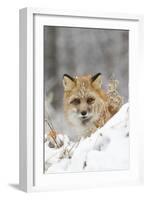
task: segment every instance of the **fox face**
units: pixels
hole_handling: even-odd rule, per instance
[[[100,117],[101,113],[105,110],[105,104],[107,100],[107,96],[101,87],[102,85],[102,78],[100,73],[99,73],[94,76],[89,75],[85,76],[76,77],[72,77],[66,74],[63,76],[64,96],[64,111],[65,117],[69,123],[79,130],[84,131],[87,129],[94,127],[96,122]]]

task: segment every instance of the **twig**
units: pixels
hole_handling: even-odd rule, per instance
[[[78,142],[73,144],[73,145],[69,151],[69,153],[70,153],[72,149],[76,146],[76,149],[78,147],[80,140],[80,138]]]
[[[51,122],[49,123],[47,119],[45,119],[45,123],[46,121],[49,127],[52,131],[56,131],[55,130],[52,123]]]
[[[52,132],[56,133],[55,129],[54,128],[52,123],[50,124],[47,119],[45,119],[45,123],[46,121],[48,125]],[[61,148],[60,147],[57,142],[54,136],[50,135],[50,136],[53,140],[57,147],[57,148]]]

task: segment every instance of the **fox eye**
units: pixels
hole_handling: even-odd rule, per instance
[[[78,98],[73,99],[70,103],[76,105],[80,104],[80,99]]]
[[[95,100],[93,97],[89,97],[87,100],[88,105],[89,104],[93,104]]]

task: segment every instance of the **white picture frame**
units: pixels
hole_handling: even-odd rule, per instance
[[[20,189],[27,192],[39,191],[74,189],[95,187],[102,186],[140,184],[143,182],[143,128],[138,125],[141,123],[141,112],[138,106],[142,103],[140,99],[135,96],[139,93],[139,87],[141,84],[140,79],[136,83],[137,78],[141,76],[143,65],[143,17],[139,15],[119,14],[101,13],[74,11],[56,11],[45,9],[24,8],[20,10],[20,91],[20,134],[19,151]],[[42,169],[43,147],[42,149],[43,139],[39,136],[39,131],[43,131],[42,127],[43,121],[43,109],[43,76],[40,75],[43,74],[43,53],[43,46],[41,38],[44,25],[52,25],[69,26],[73,27],[77,26],[82,27],[95,27],[119,29],[125,29],[130,31],[129,42],[130,47],[129,58],[129,73],[130,83],[129,88],[130,94],[130,131],[134,133],[131,134],[130,155],[130,169],[126,171],[96,172],[78,173],[52,174],[44,175]]]

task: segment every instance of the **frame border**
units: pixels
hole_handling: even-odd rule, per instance
[[[19,57],[19,63],[20,67],[19,74],[19,118],[19,183],[20,189],[26,192],[49,190],[49,188],[37,188],[34,184],[33,168],[34,158],[34,147],[33,143],[34,131],[34,77],[33,52],[34,52],[33,41],[33,21],[34,15],[38,15],[61,16],[82,18],[89,18],[119,20],[123,20],[138,21],[140,29],[139,34],[141,38],[139,47],[138,48],[140,53],[139,58],[142,60],[140,61],[142,64],[143,44],[143,15],[125,14],[120,14],[96,12],[85,11],[68,11],[54,10],[35,8],[24,8],[20,10],[19,17],[19,31],[20,35],[19,40],[19,46],[20,50]],[[140,173],[141,178],[140,182],[143,183],[143,156],[140,157],[141,167]],[[141,155],[143,155],[143,148],[141,148],[143,139],[142,138],[140,146]]]

